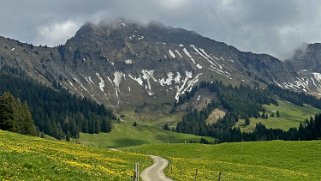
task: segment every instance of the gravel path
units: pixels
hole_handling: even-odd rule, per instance
[[[143,181],[173,181],[173,180],[169,178],[165,175],[163,170],[167,167],[168,163],[169,162],[165,159],[158,156],[152,156],[151,154],[151,158],[154,160],[154,164],[151,166],[147,168],[141,173],[141,177]]]

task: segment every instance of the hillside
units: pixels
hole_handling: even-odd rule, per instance
[[[95,148],[61,141],[53,141],[6,132],[0,130],[0,180],[126,180],[130,181],[134,171],[133,166],[136,162],[140,162],[142,169],[151,164],[151,160],[148,157],[141,154],[129,153],[125,153],[121,151],[114,151],[106,149]]]
[[[304,122],[305,119],[310,119],[311,115],[313,117],[315,114],[320,112],[320,110],[314,107],[309,105],[299,106],[289,102],[283,101],[278,101],[278,106],[274,105],[266,105],[262,106],[264,107],[269,118],[268,119],[256,118],[250,118],[250,124],[246,126],[244,126],[244,119],[238,120],[240,121],[235,124],[235,127],[240,127],[242,131],[249,132],[253,131],[254,130],[257,123],[261,123],[263,124],[268,128],[275,128],[273,129],[279,128],[285,130],[296,127],[299,127],[300,124]],[[276,117],[276,113],[278,110],[280,113],[280,117]],[[274,117],[271,117],[272,112],[274,115]]]
[[[321,174],[317,168],[321,165],[321,161],[319,153],[321,150],[321,141],[315,141],[288,142],[282,141],[270,141],[268,142],[253,142],[231,143],[226,143],[214,145],[184,144],[160,144],[137,146],[139,147],[126,148],[127,151],[132,151],[151,154],[157,154],[172,161],[166,174],[177,181],[193,180],[195,175],[195,169],[198,169],[197,180],[217,180],[221,171],[221,180],[285,180],[283,181],[292,180],[321,180]]]
[[[64,139],[77,138],[80,132],[92,133],[107,132],[111,131],[112,123],[116,118],[112,110],[106,108],[106,107],[88,99],[78,97],[73,95],[69,92],[59,87],[52,88],[38,82],[33,79],[27,77],[24,72],[20,72],[19,70],[6,67],[3,67],[0,71],[0,96],[5,92],[10,92],[17,98],[28,105],[30,108],[33,120],[37,130],[37,134],[47,134],[58,139]]]
[[[156,143],[174,143],[195,142],[199,143],[202,137],[188,134],[178,133],[170,131],[166,131],[162,129],[153,126],[143,125],[139,123],[137,127],[133,126],[133,122],[123,122],[115,124],[114,123],[114,127],[110,133],[88,134],[84,133],[80,133],[79,139],[75,140],[83,144],[88,145],[102,147],[124,147],[138,145]],[[214,138],[205,137],[209,142],[214,143]]]

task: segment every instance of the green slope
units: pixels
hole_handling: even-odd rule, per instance
[[[217,180],[219,172],[222,172],[221,179],[224,180],[300,180],[321,180],[321,171],[318,169],[321,165],[321,141],[309,141],[295,142],[273,141],[267,142],[251,142],[231,143],[212,145],[188,144],[162,144],[146,145],[126,148],[127,151],[132,151],[153,154],[158,154],[171,160],[172,173],[168,168],[166,172],[169,176],[178,181],[193,180],[195,173],[195,169],[198,169],[198,173],[197,180]]]
[[[139,154],[127,153],[98,148],[93,148],[86,146],[59,141],[51,141],[35,137],[25,136],[8,132],[0,131],[0,180],[96,180],[126,180],[130,181],[133,174],[133,164],[140,161],[142,168],[144,168],[152,163],[149,157]]]
[[[96,146],[101,147],[123,147],[136,145],[140,145],[150,143],[181,143],[193,141],[194,142],[199,142],[201,138],[200,136],[191,135],[187,134],[183,134],[169,131],[166,131],[162,129],[151,126],[138,124],[135,128],[131,122],[122,122],[120,123],[114,124],[113,130],[109,133],[89,134],[81,133],[80,137],[77,141],[83,144]],[[207,136],[206,140],[213,142],[215,138],[208,138]]]
[[[315,115],[315,114],[320,112],[320,110],[309,105],[304,105],[303,107],[295,105],[289,102],[283,101],[278,101],[279,105],[278,106],[272,105],[264,105],[264,107],[269,117],[268,119],[256,118],[250,118],[250,125],[249,125],[245,127],[243,126],[244,122],[244,120],[240,120],[235,126],[239,126],[242,130],[246,132],[250,132],[253,131],[257,123],[259,123],[259,122],[263,124],[268,128],[278,128],[286,130],[290,129],[288,128],[298,127],[302,121]],[[270,117],[270,116],[272,112],[275,114],[277,110],[280,112],[280,117]]]

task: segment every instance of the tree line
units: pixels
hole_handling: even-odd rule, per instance
[[[263,104],[273,104],[278,105],[277,101],[270,92],[264,89],[255,89],[245,85],[241,85],[238,87],[227,86],[220,82],[216,81],[211,83],[205,82],[201,82],[199,86],[195,86],[192,90],[196,91],[200,89],[205,88],[214,94],[216,94],[216,99],[212,102],[207,105],[203,110],[199,111],[195,109],[191,110],[188,110],[187,114],[183,116],[182,121],[177,124],[176,129],[177,132],[187,133],[206,136],[210,136],[215,134],[220,133],[227,129],[232,127],[238,120],[240,118],[247,119],[250,117],[260,117],[260,111],[264,111]],[[213,110],[220,107],[228,112],[225,116],[215,124],[211,125],[207,125],[206,121]],[[190,96],[181,96],[180,101],[184,102],[191,98]]]
[[[36,82],[26,77],[21,71],[15,69],[7,68],[0,71],[0,95],[9,90],[13,95],[29,105],[36,128],[38,132],[50,135],[58,139],[65,139],[76,138],[79,136],[79,132],[90,133],[109,132],[112,128],[112,121],[116,119],[113,111],[88,99],[84,98],[82,99],[70,93],[63,89],[53,89]]]
[[[226,130],[223,135],[217,135],[221,142],[240,141],[251,141],[274,140],[319,140],[321,137],[321,113],[315,115],[315,116],[305,120],[304,122],[300,124],[299,128],[292,128],[286,131],[279,129],[266,128],[263,124],[259,123],[256,126],[253,132],[249,133],[241,132],[239,128],[231,128]]]
[[[0,96],[0,129],[18,133],[23,134],[32,135],[36,135],[36,131],[35,126],[32,119],[31,113],[27,104],[22,102],[18,99],[14,98],[12,94],[8,92],[5,92],[4,94]]]

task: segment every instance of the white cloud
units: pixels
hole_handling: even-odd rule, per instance
[[[155,1],[165,8],[170,9],[180,9],[185,5],[190,3],[190,0],[163,0],[159,1]]]
[[[5,36],[29,43],[55,45],[63,43],[75,33],[79,27],[87,21],[92,21],[96,23],[102,20],[112,21],[116,18],[122,17],[141,22],[158,21],[166,25],[184,28],[195,31],[203,35],[218,41],[222,41],[244,51],[251,51],[257,53],[267,53],[283,59],[289,56],[293,50],[299,47],[304,43],[308,43],[321,42],[321,21],[319,20],[321,15],[321,0],[315,0],[206,0],[97,0],[62,0],[48,1],[30,0],[26,1],[16,0],[1,0],[5,6],[0,6],[0,22],[6,26],[0,26],[0,35]],[[14,12],[14,16],[10,16]]]
[[[71,20],[67,20],[69,21],[59,22],[55,22],[45,25],[39,27],[38,30],[38,41],[37,39],[38,44],[45,44],[49,46],[54,46],[60,44],[64,44],[68,38],[70,38],[74,35],[81,25],[81,24]]]

